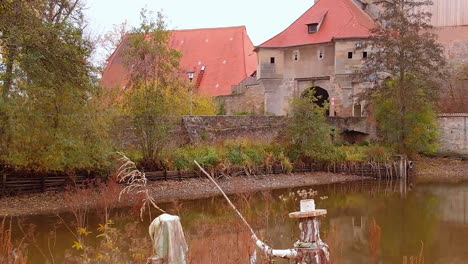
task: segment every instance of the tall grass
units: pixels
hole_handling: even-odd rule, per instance
[[[366,162],[385,163],[391,160],[392,152],[387,148],[380,146],[345,145],[339,146],[332,146],[318,158],[299,155],[297,151],[291,150],[289,146],[279,143],[272,143],[256,142],[245,140],[231,140],[215,145],[190,145],[182,147],[165,150],[162,154],[162,163],[166,170],[197,170],[192,160],[197,160],[203,168],[209,171],[215,170],[227,175],[234,171],[244,170],[248,175],[253,175],[257,174],[255,169],[262,165],[267,171],[272,171],[273,165],[281,165],[284,172],[292,172],[295,163],[315,161],[330,165],[340,164],[344,162]]]
[[[27,263],[27,259],[23,254],[21,249],[24,248],[21,241],[16,248],[12,239],[12,220],[11,218],[7,220],[7,217],[4,217],[1,222],[0,227],[0,263],[5,264],[18,264]]]
[[[403,256],[402,264],[423,264],[425,263],[424,254],[424,245],[422,241],[421,242],[421,247],[420,251],[417,255],[411,256]]]
[[[228,172],[235,168],[244,168],[252,174],[256,173],[252,170],[257,166],[271,166],[276,163],[281,164],[292,171],[292,164],[289,159],[285,154],[285,150],[281,145],[277,144],[256,143],[244,140],[242,141],[227,141],[217,145],[205,145],[189,146],[168,150],[163,155],[163,163],[167,170],[196,170],[193,160],[197,160],[201,166],[208,170],[216,169],[222,172]]]

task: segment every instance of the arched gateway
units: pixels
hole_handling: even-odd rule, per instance
[[[324,89],[318,86],[315,86],[305,90],[302,94],[301,97],[306,97],[310,95],[310,94],[314,92],[314,95],[317,100],[314,103],[321,107],[324,107],[326,102],[330,101],[329,100],[329,96],[328,92]],[[329,115],[329,109],[327,109],[326,114]]]

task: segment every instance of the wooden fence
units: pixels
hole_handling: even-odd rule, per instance
[[[50,191],[63,191],[69,186],[84,186],[92,182],[92,178],[88,176],[75,176],[63,175],[41,176],[21,177],[17,175],[10,175],[3,173],[0,184],[0,195],[10,195]],[[295,164],[291,173],[324,172],[330,172],[356,175],[365,177],[382,178],[397,178],[401,176],[399,172],[399,162],[385,163],[351,162],[334,164],[310,163]],[[229,171],[211,170],[215,178],[228,177],[282,174],[289,173],[285,167],[280,164],[275,164],[271,166],[259,166],[252,168],[239,167],[230,169]],[[164,171],[146,172],[146,177],[149,181],[180,180],[204,177],[199,171],[188,171]]]

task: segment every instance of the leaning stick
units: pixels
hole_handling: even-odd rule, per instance
[[[199,164],[197,161],[194,161],[195,163],[198,167],[215,185],[220,191],[229,204],[241,219],[249,229],[253,237],[255,237],[257,240],[257,237],[255,233],[249,224],[243,216],[237,209],[225,193],[217,183],[210,175],[210,174],[205,171]]]
[[[297,255],[297,251],[294,249],[277,250],[273,249],[269,246],[259,239],[249,224],[243,216],[237,209],[222,189],[217,183],[211,176],[211,175],[204,170],[195,159],[194,162],[203,173],[211,180],[220,191],[229,204],[241,219],[248,228],[252,234],[252,238],[257,246],[268,256],[273,256],[283,258],[289,258],[294,259]]]

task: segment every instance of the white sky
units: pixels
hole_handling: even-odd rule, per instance
[[[120,24],[127,19],[129,26],[138,26],[140,9],[144,7],[151,11],[157,11],[162,10],[166,16],[169,29],[182,29],[216,27],[234,26],[245,25],[249,35],[254,45],[259,45],[283,30],[314,4],[314,0],[198,0],[194,1],[182,0],[86,0],[88,7],[86,11],[88,22],[88,29],[92,35],[99,35],[111,30],[114,24]]]

